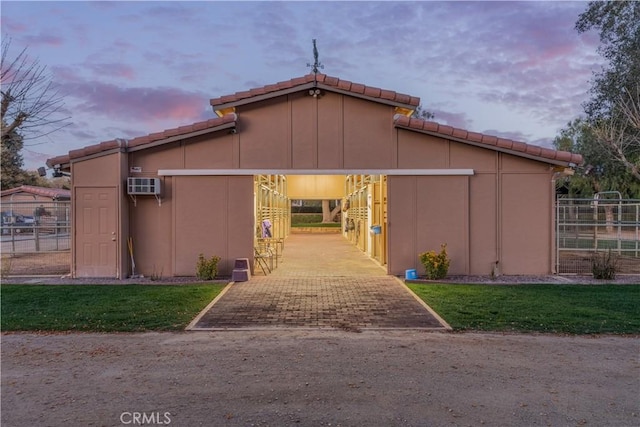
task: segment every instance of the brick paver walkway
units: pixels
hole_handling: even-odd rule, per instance
[[[444,328],[438,319],[422,304],[394,277],[386,275],[386,271],[338,234],[293,234],[285,241],[285,247],[277,268],[270,275],[254,275],[250,281],[236,283],[227,288],[223,296],[198,319],[192,330],[210,330],[236,328],[294,327],[325,328],[339,328],[356,331],[366,328]]]

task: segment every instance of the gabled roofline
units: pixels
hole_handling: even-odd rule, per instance
[[[563,151],[559,151],[522,142],[474,132],[439,124],[435,122],[415,118],[411,118],[400,115],[394,116],[394,123],[396,127],[443,138],[450,140],[526,158],[560,166],[573,166],[581,164],[583,161],[582,155]]]
[[[122,139],[115,139],[88,146],[75,150],[71,150],[68,155],[55,157],[47,160],[46,165],[51,168],[57,167],[63,170],[68,170],[73,161],[101,156],[120,151],[131,152],[142,150],[177,141],[207,134],[227,129],[235,129],[237,121],[237,114],[228,114],[223,117],[211,119],[176,128],[166,130],[134,138],[130,140]]]
[[[334,92],[396,107],[409,114],[415,110],[420,103],[420,98],[412,96],[348,81],[322,74],[315,75],[311,74],[305,76],[232,94],[209,100],[215,114],[221,115],[233,111],[235,107],[274,98],[292,93],[318,88],[330,92]]]

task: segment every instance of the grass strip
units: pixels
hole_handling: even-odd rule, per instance
[[[342,225],[340,223],[336,223],[332,222],[333,223],[304,223],[292,224],[291,227],[294,228],[338,228]]]
[[[4,285],[0,286],[1,314],[0,323],[2,331],[68,331],[123,332],[159,331],[182,330],[225,286],[220,284],[207,284],[203,285],[171,285],[153,286],[131,285],[69,285],[51,286],[29,285]]]
[[[455,330],[464,331],[530,332],[580,334],[640,334],[640,286],[636,285],[477,285],[427,284],[408,283],[409,288],[449,323]]]

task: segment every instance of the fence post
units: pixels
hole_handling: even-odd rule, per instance
[[[35,250],[36,252],[40,252],[40,237],[39,239],[40,231],[36,221],[33,226],[34,228],[33,234],[34,232]]]
[[[640,242],[640,204],[639,204],[637,205],[636,206],[636,258],[638,255],[638,250],[639,246],[638,245]]]

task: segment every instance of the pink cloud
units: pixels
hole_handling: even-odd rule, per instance
[[[465,113],[454,113],[441,110],[437,109],[431,109],[427,107],[426,110],[432,112],[435,116],[433,120],[439,123],[444,124],[458,128],[465,129],[469,129],[471,126],[471,122]]]
[[[510,139],[516,141],[526,142],[530,136],[521,132],[517,131],[500,131],[493,129],[488,129],[480,132],[487,135],[497,136],[495,137]]]
[[[41,34],[30,36],[25,36],[24,41],[30,46],[51,46],[58,47],[63,44],[63,38],[54,35],[43,33],[39,33]]]
[[[16,21],[12,19],[5,16],[2,16],[0,21],[1,23],[3,35],[7,33],[12,34],[16,34],[24,32],[28,30],[28,27],[24,23]]]
[[[194,121],[202,118],[203,110],[207,110],[209,96],[197,93],[185,91],[178,88],[164,87],[151,88],[139,87],[130,88],[93,81],[75,81],[61,84],[61,89],[68,95],[80,100],[79,107],[81,111],[93,113],[113,119],[131,121],[144,121],[151,122],[167,120]]]
[[[111,77],[120,78],[131,81],[135,79],[135,70],[130,66],[125,64],[117,63],[93,63],[89,64],[86,64],[86,68],[92,71],[95,75],[99,76],[103,76],[107,74]]]
[[[75,70],[70,67],[62,66],[54,66],[50,68],[54,74],[55,79],[57,82],[72,81],[76,79],[77,77]]]

